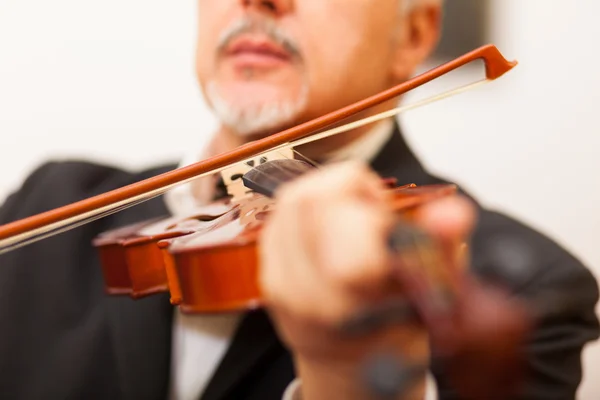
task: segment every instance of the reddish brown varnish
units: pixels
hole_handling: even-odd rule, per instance
[[[245,201],[236,205],[231,211],[215,220],[212,229],[159,241],[158,245],[166,256],[165,268],[172,277],[171,297],[177,299],[177,303],[184,313],[224,313],[262,307],[260,289],[258,283],[259,266],[258,261],[259,235],[264,219],[275,206],[275,200],[258,195],[254,195]],[[413,211],[423,204],[456,193],[455,185],[432,185],[419,187],[412,184],[394,189],[391,198],[393,208],[406,219],[412,218]]]
[[[185,217],[172,217],[161,219],[157,218],[106,232],[100,235],[92,243],[98,250],[105,282],[106,292],[112,295],[128,295],[134,298],[139,298],[156,293],[169,291],[170,286],[169,279],[165,264],[169,262],[167,254],[161,251],[157,244],[160,240],[173,238],[194,233],[211,226],[211,222],[230,209],[224,202],[219,202],[211,207],[207,207],[195,214]],[[217,212],[215,206],[221,207],[221,211]],[[171,299],[176,304],[177,298]]]
[[[123,294],[132,294],[133,288],[130,272],[128,266],[127,248],[122,245],[125,240],[136,236],[137,231],[157,220],[150,220],[106,232],[101,235],[93,241],[93,245],[99,249],[99,255],[107,293],[114,295]]]
[[[93,245],[99,248],[99,253],[102,264],[103,273],[106,281],[106,291],[110,294],[127,294],[134,298],[138,298],[165,291],[169,289],[165,267],[162,253],[156,243],[161,240],[188,234],[194,231],[176,230],[154,235],[142,236],[137,232],[125,237],[109,234],[94,240]]]
[[[191,216],[149,220],[112,230],[99,235],[92,243],[98,250],[105,282],[105,291],[111,295],[128,295],[136,299],[161,292],[170,292],[172,304],[180,306],[186,312],[214,312],[251,307],[258,292],[254,282],[249,287],[238,279],[245,277],[255,278],[256,271],[254,266],[247,266],[233,271],[233,277],[223,276],[223,282],[229,282],[227,289],[209,285],[204,291],[192,290],[184,283],[188,280],[207,282],[214,280],[217,273],[209,266],[223,262],[223,250],[231,251],[231,259],[242,260],[248,256],[255,260],[254,235],[250,246],[230,246],[220,243],[211,251],[204,249],[202,255],[206,257],[204,270],[197,263],[193,269],[180,266],[196,263],[197,257],[190,256],[190,252],[178,253],[176,258],[169,244],[181,244],[175,239],[188,235],[190,241],[215,232],[233,224],[244,224],[244,234],[236,238],[238,245],[240,240],[246,240],[249,233],[254,234],[251,228],[257,226],[244,214],[260,205],[272,204],[272,200],[256,195],[239,202],[231,202],[225,199],[198,210]],[[382,182],[390,188],[394,188],[396,184],[395,178],[385,178]],[[413,183],[395,189],[416,188]],[[187,303],[182,302],[184,294],[189,299]],[[206,304],[202,308],[191,304]],[[226,267],[222,267],[222,274]]]

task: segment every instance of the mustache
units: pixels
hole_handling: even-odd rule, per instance
[[[299,47],[295,40],[288,35],[271,19],[246,16],[236,21],[221,34],[218,43],[218,51],[221,52],[234,40],[241,35],[248,33],[260,33],[266,35],[269,39],[283,47],[289,54],[295,58],[301,58]]]

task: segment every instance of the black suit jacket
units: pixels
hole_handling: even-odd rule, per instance
[[[91,244],[92,239],[103,231],[152,217],[168,215],[162,200],[158,198],[92,223],[0,256],[0,399],[167,399],[169,383],[172,310],[167,295],[156,295],[140,300],[106,295],[98,258]],[[481,276],[500,277],[518,294],[534,297],[546,292],[565,299],[560,309],[550,310],[545,316],[528,348],[531,376],[521,399],[573,399],[581,379],[581,352],[586,343],[598,337],[599,328],[594,309],[598,296],[597,284],[590,272],[575,258],[545,236],[502,214],[480,208],[480,217],[472,242],[472,269]],[[202,400],[235,399],[278,400],[295,375],[291,356],[278,339],[266,313],[258,311],[246,315],[235,335],[233,342],[203,395]],[[7,200],[0,210],[0,223],[6,223],[54,208],[159,174],[175,167],[174,165],[133,173],[106,166],[83,162],[54,162],[43,165],[30,175],[21,188]],[[393,136],[371,166],[384,177],[396,177],[400,183],[432,184],[443,181],[426,172],[411,152],[397,129]],[[433,367],[441,399],[456,398],[446,383],[443,368],[434,358]],[[501,245],[507,240],[521,244],[528,253],[528,259],[507,257]],[[535,271],[528,280],[514,279],[507,273],[511,268]]]

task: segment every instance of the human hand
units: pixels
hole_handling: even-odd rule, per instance
[[[389,200],[389,193],[379,177],[362,164],[344,163],[323,168],[282,187],[278,194],[277,206],[266,222],[260,242],[260,283],[264,300],[282,339],[293,353],[303,384],[303,396],[308,399],[333,396],[346,399],[368,397],[358,377],[361,362],[370,352],[383,351],[394,353],[411,362],[427,363],[429,355],[428,338],[425,328],[414,321],[386,328],[359,338],[345,336],[336,328],[358,310],[378,303],[399,292],[391,290],[391,256],[388,246],[388,238],[397,218]],[[437,240],[449,260],[458,260],[459,245],[469,234],[475,219],[472,205],[458,196],[426,206],[414,216],[414,222]],[[423,385],[417,385],[409,398],[423,391]]]

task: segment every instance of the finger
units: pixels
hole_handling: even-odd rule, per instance
[[[310,199],[322,201],[350,197],[360,199],[367,202],[381,203],[385,202],[387,191],[383,182],[378,176],[363,163],[352,161],[327,166],[317,171],[305,175],[289,183],[282,185],[277,194],[280,199]]]
[[[460,196],[453,196],[448,198],[436,201],[422,208],[417,215],[417,224],[437,241],[441,247],[448,262],[461,269],[466,266],[467,256],[466,245],[477,220],[475,207],[473,203],[464,197]]]
[[[266,265],[262,266],[261,283],[268,307],[279,315],[291,315],[323,327],[328,326],[333,327],[346,318],[359,306],[364,306],[366,293],[377,293],[376,287],[382,279],[387,260],[382,255],[385,250],[385,236],[377,226],[384,226],[387,220],[367,207],[350,202],[350,207],[343,202],[341,206],[327,205],[329,209],[298,207],[282,207],[264,230],[264,245],[271,248],[261,251]]]
[[[280,310],[324,323],[334,323],[360,302],[350,291],[375,285],[379,282],[386,264],[385,232],[391,218],[378,207],[373,207],[373,203],[382,202],[383,184],[370,170],[359,164],[346,164],[331,167],[292,182],[279,192],[277,206],[264,229],[264,243],[269,249],[262,249],[261,282],[269,302]]]
[[[261,236],[260,259],[260,282],[267,306],[288,313],[292,313],[307,319],[311,318],[310,311],[322,303],[327,286],[316,266],[315,256],[316,242],[320,238],[317,221],[320,216],[312,211],[319,202],[302,192],[297,195],[289,191],[278,203],[276,208],[265,225]]]
[[[445,240],[463,239],[469,236],[476,221],[476,214],[474,205],[468,200],[461,196],[454,196],[438,200],[424,206],[416,213],[416,223],[430,234],[435,236],[440,239]]]
[[[380,209],[372,208],[356,202],[346,202],[329,209],[325,209],[315,228],[321,232],[317,246],[316,259],[316,265],[321,266],[324,278],[329,280],[331,284],[349,290],[359,290],[363,292],[376,292],[387,283],[389,276],[389,254],[387,248],[387,236],[393,221],[392,215]]]
[[[288,307],[288,299],[295,299],[302,300],[306,293],[306,286],[310,284],[311,279],[307,276],[305,267],[309,264],[308,257],[308,252],[303,249],[302,239],[298,232],[303,222],[299,217],[298,213],[285,207],[275,210],[263,228],[260,241],[260,283],[266,302],[276,304],[282,307]]]
[[[377,215],[375,204],[369,204],[372,208],[370,217],[355,209],[340,213],[339,206],[350,203],[359,208],[362,200],[382,203],[384,187],[380,179],[361,163],[345,163],[328,167],[310,176],[303,177],[289,184],[278,193],[279,198],[276,213],[271,219],[280,223],[287,222],[287,227],[281,225],[280,232],[286,232],[285,237],[278,237],[282,241],[295,241],[297,246],[290,246],[287,251],[294,256],[294,265],[302,265],[302,269],[309,269],[321,265],[329,265],[329,271],[348,284],[359,282],[360,270],[357,263],[352,261],[360,260],[366,266],[381,267],[385,250],[382,245],[376,246],[375,242],[383,243],[384,230],[389,222],[389,216]],[[348,260],[354,253],[348,249],[361,251],[359,258]],[[321,253],[325,259],[314,259]],[[370,255],[366,256],[365,251],[369,251]]]

